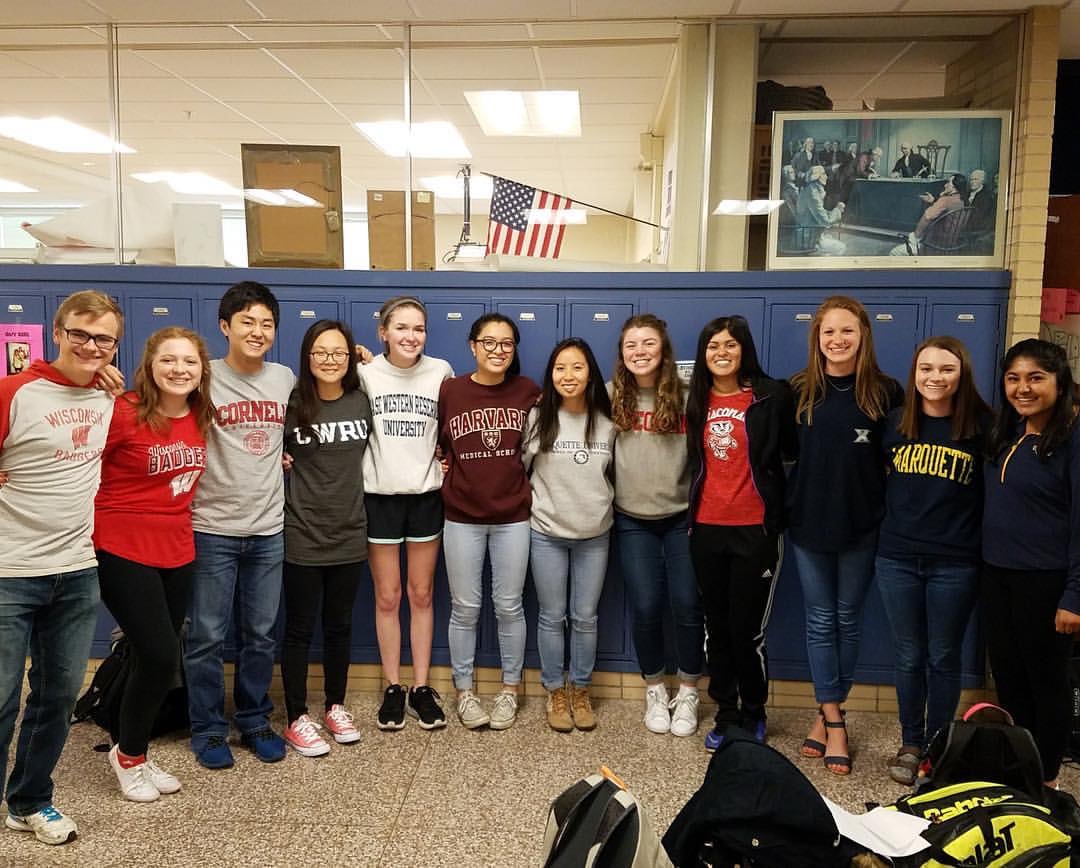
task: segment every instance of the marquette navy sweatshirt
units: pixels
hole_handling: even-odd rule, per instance
[[[828,377],[824,400],[813,409],[813,424],[808,426],[803,418],[798,423],[799,457],[788,483],[787,492],[788,527],[792,540],[803,548],[819,552],[845,551],[861,537],[878,527],[884,514],[885,465],[882,456],[882,437],[885,419],[872,420],[858,408],[855,398],[855,375],[843,377]],[[903,390],[894,380],[888,379],[887,411],[903,402]]]
[[[1003,455],[986,465],[982,552],[984,560],[991,565],[1011,570],[1065,570],[1067,583],[1058,608],[1080,614],[1080,424],[1074,424],[1068,440],[1044,460],[1035,453],[1040,435],[1020,435]]]

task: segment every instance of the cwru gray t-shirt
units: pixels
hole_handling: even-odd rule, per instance
[[[211,395],[215,410],[215,422],[207,436],[207,466],[201,478],[193,504],[192,524],[195,531],[233,537],[276,534],[283,529],[284,484],[281,460],[286,408],[296,378],[289,368],[275,363],[264,363],[258,373],[249,375],[236,372],[222,358],[210,362],[212,375]]]
[[[285,499],[285,560],[299,565],[318,566],[359,562],[367,558],[366,516],[364,502],[362,457],[367,447],[371,424],[371,408],[367,397],[361,390],[349,391],[334,401],[319,401],[318,411],[310,427],[298,428],[299,390],[293,389],[286,417],[285,449],[293,458]]]
[[[538,410],[532,409],[526,429],[529,435],[523,449],[523,460],[531,469],[530,481],[532,488],[531,527],[542,534],[562,539],[590,539],[608,531],[612,525],[614,489],[612,479],[615,437],[615,427],[609,418],[597,413],[589,442],[585,440],[587,414],[558,411],[558,435],[550,452],[540,452],[534,428]]]

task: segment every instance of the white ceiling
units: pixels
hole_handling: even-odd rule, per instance
[[[413,120],[452,120],[472,150],[474,171],[500,174],[619,211],[627,210],[638,163],[638,136],[658,122],[671,84],[680,22],[712,15],[756,21],[763,27],[758,76],[791,85],[824,85],[837,108],[859,108],[864,100],[941,95],[946,65],[1008,22],[1016,0],[953,0],[943,17],[938,0],[817,0],[810,18],[804,0],[668,0],[659,19],[655,0],[469,0],[383,0],[377,5],[331,0],[51,0],[37,4],[6,2],[0,16],[0,115],[58,115],[107,132],[108,77],[104,22],[119,23],[120,139],[138,152],[122,159],[122,172],[198,169],[240,188],[240,142],[340,145],[346,209],[363,210],[366,189],[402,188],[409,174],[406,160],[386,158],[351,127],[352,123],[403,117],[403,23],[411,23]],[[572,89],[580,91],[583,135],[577,139],[488,138],[482,134],[462,92],[480,89]],[[0,206],[77,203],[108,191],[109,157],[50,153],[0,139],[0,177],[21,181],[42,191],[34,196],[1,195]],[[1080,56],[1080,0],[1069,0],[1063,11],[1063,56]],[[412,178],[456,172],[454,161],[418,160],[412,165]],[[439,210],[460,211],[460,202],[442,202]]]

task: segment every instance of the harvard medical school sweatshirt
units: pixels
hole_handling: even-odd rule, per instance
[[[1011,448],[995,461],[986,463],[982,547],[983,560],[995,566],[1013,570],[1062,570],[1066,572],[1066,585],[1059,607],[1080,614],[1080,424],[1074,424],[1068,440],[1043,462],[1035,451],[1040,435],[1018,435]]]
[[[596,414],[591,440],[585,441],[587,414],[558,411],[558,435],[550,452],[539,452],[539,442],[533,431],[537,412],[535,408],[531,413],[526,429],[529,434],[525,444],[523,458],[527,467],[531,466],[532,505],[531,512],[531,527],[542,534],[561,539],[591,539],[608,531],[613,521],[613,496],[612,467],[615,439],[615,427],[609,418]]]
[[[0,488],[0,538],[3,542],[0,577],[38,577],[95,567],[97,563],[91,539],[94,519],[94,498],[100,482],[101,458],[107,439],[113,408],[113,398],[103,391],[74,384],[49,363],[37,359],[26,372],[0,379],[0,470],[9,474],[8,482]]]

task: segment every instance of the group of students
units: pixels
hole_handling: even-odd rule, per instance
[[[456,377],[447,362],[426,355],[427,311],[416,297],[391,298],[379,313],[380,354],[370,357],[340,321],[320,320],[304,335],[297,373],[265,360],[278,328],[278,302],[264,285],[245,281],[227,290],[218,309],[228,354],[210,362],[203,339],[188,329],[166,328],[150,336],[129,392],[111,362],[124,327],[117,303],[98,291],[79,292],[62,302],[53,323],[58,357],[0,381],[0,532],[10,545],[0,573],[0,776],[14,729],[27,650],[31,688],[7,789],[7,826],[54,845],[74,839],[77,825],[53,806],[51,778],[89,655],[99,593],[130,640],[133,663],[109,760],[126,799],[152,801],[182,785],[146,755],[152,724],[182,657],[188,688],[192,751],[205,768],[231,767],[223,659],[228,626],[237,620],[233,720],[244,744],[263,762],[280,761],[289,746],[309,757],[361,738],[345,702],[353,608],[365,559],[373,579],[376,634],[387,687],[376,718],[379,729],[401,729],[410,715],[426,730],[447,725],[442,699],[430,685],[434,576],[441,543],[452,603],[448,634],[458,719],[467,728],[505,729],[516,721],[525,648],[524,583],[530,566],[539,604],[537,632],[548,724],[558,732],[596,727],[589,689],[596,658],[598,609],[612,540],[630,605],[635,649],[646,689],[644,725],[652,732],[688,737],[698,730],[698,680],[707,670],[716,713],[704,745],[714,751],[734,724],[765,740],[768,681],[765,636],[787,530],[803,587],[810,667],[820,708],[800,751],[839,775],[852,769],[843,706],[853,683],[861,605],[875,573],[894,634],[902,743],[888,774],[910,784],[929,737],[953,716],[959,698],[961,642],[974,600],[983,597],[991,662],[1002,704],[1036,736],[1048,782],[1056,780],[1067,733],[1067,660],[1080,617],[1080,447],[1075,419],[1079,405],[1064,351],[1043,341],[1022,341],[1006,353],[996,420],[975,389],[968,350],[954,338],[930,338],[915,352],[906,391],[877,367],[869,319],[858,300],[837,296],[823,302],[811,324],[807,367],[786,384],[764,374],[745,318],[721,316],[703,327],[689,384],[680,380],[665,323],[651,313],[631,317],[622,327],[613,378],[605,384],[591,347],[574,337],[553,348],[539,386],[519,373],[517,326],[499,312],[482,315],[468,333],[476,370]],[[474,691],[474,664],[485,560],[489,561],[504,686],[486,708]],[[269,725],[275,625],[282,596],[286,607],[281,663],[288,726],[281,737]],[[307,705],[307,657],[318,620],[322,620],[325,703],[313,716]],[[403,554],[413,685],[401,685]],[[671,611],[679,690],[668,695],[663,622]]]

